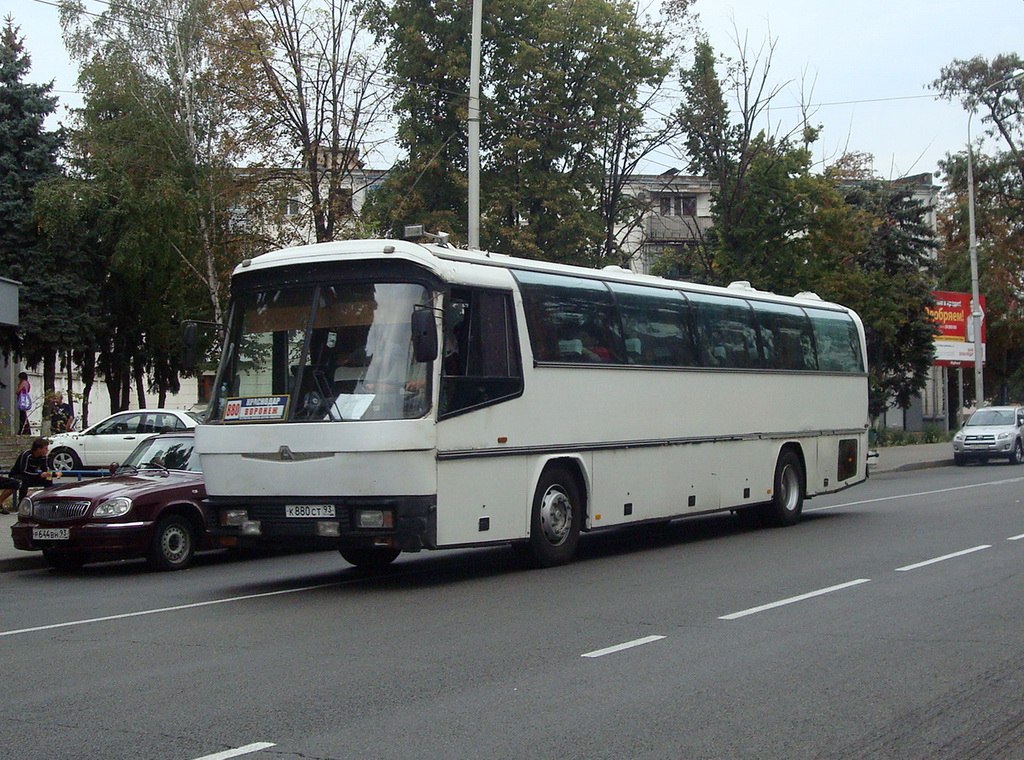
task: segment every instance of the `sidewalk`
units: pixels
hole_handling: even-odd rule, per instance
[[[869,460],[869,468],[871,473],[913,470],[944,466],[953,464],[952,449],[952,442],[887,447],[877,448],[878,458]]]

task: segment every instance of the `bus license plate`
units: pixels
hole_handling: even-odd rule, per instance
[[[32,538],[35,540],[68,540],[70,537],[70,529],[66,528],[32,528]]]
[[[322,504],[318,505],[286,505],[286,518],[332,518],[336,516],[335,510],[335,506],[330,504]]]

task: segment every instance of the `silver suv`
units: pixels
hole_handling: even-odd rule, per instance
[[[953,438],[954,461],[956,465],[963,465],[971,459],[985,461],[991,458],[1007,458],[1010,464],[1019,464],[1024,458],[1024,406],[993,406],[977,410]]]

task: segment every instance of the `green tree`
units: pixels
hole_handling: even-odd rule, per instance
[[[696,44],[693,64],[681,72],[683,99],[675,114],[684,131],[690,170],[710,177],[715,187],[712,200],[713,229],[701,247],[687,254],[684,261],[672,263],[675,270],[698,281],[723,283],[736,279],[749,280],[757,287],[785,292],[804,286],[816,275],[808,251],[808,233],[814,225],[812,217],[820,206],[829,204],[830,189],[810,176],[811,158],[809,146],[817,137],[819,129],[807,125],[789,134],[775,135],[757,127],[780,88],[769,85],[774,42],[753,53],[741,46],[738,63],[719,57],[705,38]],[[724,92],[730,91],[739,105],[737,122],[731,122]],[[727,72],[720,78],[718,67]]]
[[[937,241],[925,218],[929,210],[913,197],[911,190],[897,183],[863,182],[847,188],[845,199],[848,206],[856,211],[865,236],[862,248],[853,255],[844,257],[837,268],[822,273],[817,289],[820,295],[847,305],[859,313],[864,324],[867,341],[869,372],[869,412],[874,419],[891,407],[908,408],[916,395],[924,388],[933,358],[935,328],[926,310],[934,304],[931,293],[934,281],[932,258]]]
[[[380,78],[382,62],[379,50],[371,44],[362,4],[348,0],[332,0],[319,4],[286,0],[234,0],[228,2],[224,25],[227,43],[233,53],[228,63],[238,70],[238,75],[224,77],[241,120],[247,145],[272,171],[256,173],[270,187],[253,189],[272,203],[288,198],[302,199],[302,219],[309,222],[318,243],[354,234],[356,230],[353,193],[364,153],[373,153],[383,123],[387,92]]]
[[[1019,289],[1024,272],[1024,167],[1021,151],[1024,134],[1024,116],[1021,107],[1024,78],[1017,77],[1024,64],[1017,54],[1003,54],[988,60],[981,57],[951,62],[931,85],[941,99],[960,102],[969,113],[974,132],[972,144],[977,248],[980,293],[986,298],[986,356],[984,386],[990,398],[1005,387],[1012,398],[1024,397],[1024,308]],[[945,200],[939,212],[939,229],[944,244],[939,257],[940,282],[945,289],[969,293],[972,289],[969,261],[967,158],[965,150],[947,156],[940,164],[946,189]],[[994,140],[996,148],[991,154],[984,151],[986,140]]]
[[[233,165],[242,154],[235,116],[227,101],[224,73],[229,55],[216,35],[224,12],[222,0],[113,0],[99,16],[74,3],[62,6],[61,17],[69,50],[83,65],[79,83],[86,100],[82,129],[88,133],[78,142],[95,171],[102,164],[91,151],[89,130],[115,143],[109,144],[135,173],[134,178],[160,176],[160,182],[148,194],[150,200],[178,210],[178,222],[166,227],[176,233],[160,241],[179,261],[185,276],[204,287],[213,318],[220,321],[232,261],[227,256],[227,222],[233,197]],[[131,145],[139,140],[138,156],[131,155]],[[104,167],[116,173],[112,160]]]
[[[178,389],[179,323],[184,319],[208,314],[220,320],[231,255],[229,217],[234,187],[230,161],[238,152],[229,110],[224,102],[207,30],[217,14],[210,2],[112,2],[104,13],[94,17],[79,7],[65,6],[62,19],[70,49],[82,63],[79,83],[86,104],[77,114],[69,145],[69,177],[64,187],[53,187],[53,198],[82,199],[63,210],[54,203],[42,226],[59,241],[65,224],[83,225],[101,231],[98,236],[84,238],[92,248],[83,254],[101,263],[94,298],[100,298],[105,317],[78,347],[83,358],[97,351],[95,364],[85,358],[85,372],[97,372],[107,385],[112,409],[127,408],[133,391],[144,406],[147,383],[163,397]]]
[[[35,196],[35,207],[42,238],[41,244],[48,255],[61,262],[58,293],[54,293],[55,300],[73,312],[61,325],[69,333],[61,355],[68,372],[75,366],[79,366],[84,389],[81,408],[76,409],[76,417],[83,427],[89,422],[88,398],[95,378],[95,359],[105,327],[108,313],[101,295],[105,293],[110,253],[105,243],[109,238],[108,231],[102,227],[102,217],[98,209],[109,201],[95,183],[61,174],[39,183]]]
[[[376,191],[365,209],[370,224],[386,234],[400,235],[405,224],[421,224],[433,231],[444,230],[464,240],[467,226],[467,131],[470,13],[471,4],[454,0],[392,0],[374,0],[368,4],[368,16],[379,43],[383,45],[387,71],[396,95],[394,110],[397,117],[397,139],[405,154],[391,169],[382,187]]]
[[[532,257],[593,265],[621,263],[613,231],[623,209],[622,187],[628,172],[645,155],[674,135],[675,124],[648,130],[644,118],[645,95],[661,87],[670,70],[665,28],[637,15],[634,4],[612,0],[592,0],[550,3],[533,0],[518,7],[503,5],[492,18],[494,28],[486,91],[484,144],[484,218],[481,230],[494,250]]]
[[[718,60],[709,44],[699,42],[692,67],[683,71],[684,100],[677,113],[686,130],[691,169],[708,174],[717,186],[712,205],[714,228],[705,245],[683,262],[670,262],[676,270],[719,285],[735,279],[749,280],[755,287],[788,294],[805,289],[858,310],[865,324],[869,362],[869,411],[875,417],[892,405],[906,408],[925,383],[932,356],[933,325],[925,309],[931,304],[931,258],[936,242],[925,220],[927,210],[901,185],[873,183],[849,176],[863,173],[864,158],[850,155],[824,174],[813,173],[809,148],[820,132],[805,121],[798,131],[776,136],[755,127],[779,89],[769,84],[772,44],[752,57],[742,47],[738,64],[727,63],[725,79],[718,77]],[[730,88],[740,106],[736,123],[731,122],[723,93]]]
[[[614,0],[559,1],[512,0],[485,6],[482,35],[482,115],[481,242],[488,249],[523,256],[590,264],[621,263],[614,225],[629,212],[622,190],[626,177],[642,157],[666,141],[676,125],[646,125],[643,108],[669,71],[666,27],[639,17],[633,4]],[[375,31],[386,46],[386,60],[398,96],[399,140],[408,155],[393,168],[383,190],[375,194],[372,211],[381,228],[397,232],[405,223],[419,223],[463,237],[466,229],[466,172],[470,4],[421,0],[382,1],[374,5]]]
[[[64,295],[67,287],[73,295],[73,271],[66,268],[58,252],[50,250],[41,244],[34,208],[34,191],[42,181],[58,173],[56,155],[62,139],[59,131],[45,129],[46,118],[54,112],[57,100],[50,93],[53,85],[35,85],[24,81],[32,65],[22,37],[12,18],[7,16],[0,40],[0,220],[0,269],[7,277],[21,282],[19,330],[0,333],[0,349],[20,355],[31,367],[43,362],[45,391],[53,391],[58,355],[70,346],[76,303]]]

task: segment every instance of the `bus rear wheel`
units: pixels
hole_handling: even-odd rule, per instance
[[[765,515],[774,523],[781,526],[793,525],[799,520],[802,510],[804,494],[803,489],[804,477],[803,468],[799,457],[791,448],[780,453],[774,476],[772,501],[766,506]]]
[[[583,503],[575,477],[566,467],[554,466],[545,470],[537,485],[531,512],[531,524],[528,559],[537,567],[550,567],[568,563],[572,558],[579,540],[583,511]]]
[[[356,567],[367,572],[380,572],[392,563],[400,554],[400,550],[383,547],[346,547],[339,550],[343,559]]]

